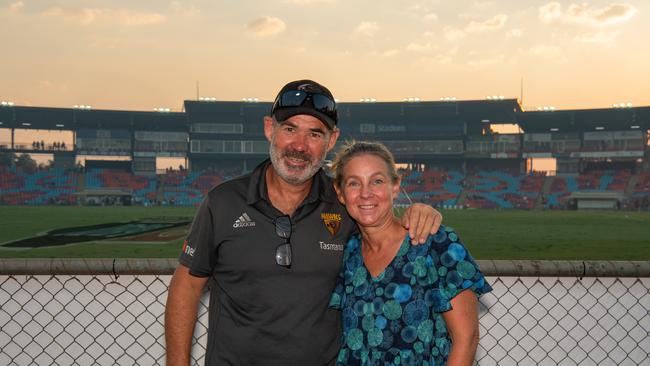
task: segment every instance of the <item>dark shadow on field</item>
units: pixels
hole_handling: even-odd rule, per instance
[[[45,234],[28,238],[8,242],[2,245],[2,247],[9,248],[34,248],[58,246],[69,244],[126,237],[135,242],[144,240],[137,238],[145,234],[150,234],[154,232],[159,232],[171,230],[178,232],[177,228],[188,225],[192,220],[186,218],[163,217],[159,218],[150,218],[124,223],[110,223],[78,227],[57,229],[50,231]],[[167,235],[162,234],[155,236],[164,238]],[[151,234],[144,237],[150,238]]]

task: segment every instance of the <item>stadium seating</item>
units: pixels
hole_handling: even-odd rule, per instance
[[[636,184],[634,188],[634,195],[637,196],[645,196],[650,195],[650,172],[646,172],[639,174],[637,183]]]
[[[542,188],[544,177],[539,175],[515,175],[509,172],[499,171],[481,171],[466,178],[466,197],[465,204],[470,208],[506,208],[529,209],[533,208]]]
[[[625,191],[631,176],[630,170],[626,170],[614,172],[610,171],[597,171],[586,172],[575,176],[561,176],[555,177],[549,193],[547,197],[546,208],[564,208],[568,197],[572,192],[595,192],[618,191]]]
[[[76,197],[75,197],[77,177],[76,173],[59,168],[52,168],[40,170],[33,173],[29,173],[18,170],[14,168],[0,170],[0,204],[23,205],[69,204],[76,202]]]
[[[545,179],[543,175],[519,175],[506,171],[480,171],[466,176],[459,171],[431,170],[420,171],[402,170],[402,191],[395,201],[395,205],[407,205],[413,202],[421,202],[437,207],[457,207],[460,203],[469,208],[496,209],[533,209],[540,196]],[[84,175],[85,190],[117,189],[131,192],[134,204],[198,205],[211,188],[239,173],[235,172],[210,172],[168,171],[156,177],[138,176],[123,170],[111,169],[89,169]],[[30,173],[4,167],[0,171],[0,204],[24,205],[75,204],[80,173],[56,168],[50,168]],[[542,201],[545,208],[554,209],[566,208],[568,197],[574,192],[586,192],[625,191],[632,177],[630,170],[608,171],[595,170],[576,175],[555,176]],[[645,202],[650,199],[650,172],[638,174],[637,182],[627,200],[628,208],[638,200]]]
[[[204,173],[183,171],[172,171],[165,174],[161,179],[163,186],[163,198],[167,204],[180,205],[198,205],[209,190],[224,180],[223,176],[219,173],[209,172]]]
[[[198,179],[199,173],[186,171],[180,172],[172,171],[163,175],[161,181],[163,185],[163,198],[165,203],[173,205],[197,205],[201,200],[203,195],[201,191],[191,186]]]
[[[602,179],[607,183],[606,190],[615,191],[625,191],[630,180],[632,173],[628,170],[621,170],[623,171],[609,172]],[[610,177],[611,175],[611,181]]]
[[[423,172],[417,171],[405,170],[401,172],[402,174],[402,185],[403,191],[398,197],[394,203],[398,205],[407,205],[411,202],[420,202],[432,205],[437,207],[452,206],[457,205],[457,199],[462,190],[461,183],[464,177],[462,173],[455,171],[431,170]]]
[[[133,199],[137,202],[154,202],[156,199],[156,178],[136,175],[123,170],[94,168],[87,171],[85,177],[85,183],[86,189],[118,189],[131,192]]]

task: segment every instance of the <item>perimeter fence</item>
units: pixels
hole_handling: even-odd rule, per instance
[[[173,259],[68,260],[0,260],[0,365],[164,365],[164,309],[170,277],[176,265]],[[650,262],[514,261],[478,261],[494,291],[481,297],[480,320],[481,339],[477,355],[477,365],[650,365]],[[207,334],[207,311],[208,297],[204,296],[201,301],[192,354],[193,364],[203,364]]]

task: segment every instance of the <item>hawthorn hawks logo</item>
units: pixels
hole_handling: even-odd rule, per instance
[[[340,224],[342,219],[340,214],[332,213],[321,213],[321,217],[326,228],[330,233],[333,237],[337,233],[340,227]]]

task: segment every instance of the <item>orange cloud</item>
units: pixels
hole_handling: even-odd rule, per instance
[[[269,16],[262,16],[252,21],[247,25],[247,29],[252,33],[257,36],[262,37],[266,37],[273,36],[282,32],[287,28],[285,22],[278,18]]]
[[[560,22],[570,24],[575,24],[597,26],[605,26],[625,22],[635,16],[638,11],[635,7],[629,4],[612,4],[599,8],[595,8],[586,3],[580,4],[571,4],[564,10],[559,2],[549,2],[539,8],[538,16],[541,21],[547,23]]]

